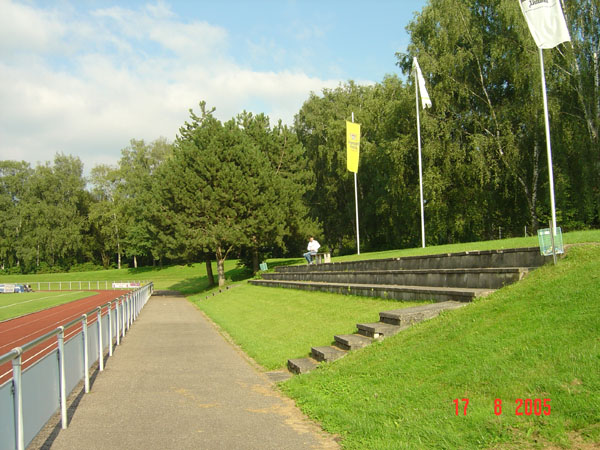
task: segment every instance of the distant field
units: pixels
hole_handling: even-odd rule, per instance
[[[176,290],[186,295],[197,293],[207,288],[208,282],[205,263],[193,263],[195,264],[166,266],[162,269],[158,267],[147,267],[123,269],[114,269],[97,271],[20,275],[0,275],[0,283],[42,283],[53,282],[53,289],[58,289],[56,282],[81,281],[92,281],[91,289],[97,288],[96,283],[100,282],[100,289],[104,288],[102,283],[116,281],[153,281],[155,289],[162,290]],[[230,260],[225,263],[226,278],[230,281],[238,281],[250,275],[237,265],[237,260]],[[217,271],[216,263],[213,263],[213,271],[216,280]],[[78,285],[73,284],[73,289],[78,288]]]
[[[5,294],[0,294],[0,321],[9,319],[55,306],[88,297],[96,294],[96,292],[84,291],[68,291],[66,292],[38,292]]]

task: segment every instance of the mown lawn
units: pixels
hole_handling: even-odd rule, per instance
[[[352,353],[345,358],[308,374],[292,378],[280,386],[307,414],[322,424],[327,431],[341,435],[345,449],[518,448],[569,448],[600,443],[600,244],[573,247],[557,266],[548,265],[535,271],[523,280],[461,309],[444,313],[441,317],[418,325],[382,342]],[[549,399],[550,415],[527,414],[526,399]],[[501,414],[495,415],[495,399],[501,400]],[[469,399],[467,414],[463,416],[463,399]],[[517,399],[523,399],[524,404],[517,413]],[[454,399],[458,399],[459,415],[455,414]]]
[[[38,292],[16,293],[10,293],[0,294],[0,321],[20,316],[62,304],[88,297],[96,294],[95,292],[85,291],[69,291],[65,292]]]
[[[244,351],[266,369],[276,369],[285,367],[288,359],[307,356],[312,346],[331,345],[335,334],[347,334],[356,331],[356,322],[375,322],[379,320],[378,312],[422,303],[399,302],[383,299],[301,291],[291,289],[260,287],[247,284],[241,284],[214,296],[197,295],[190,298],[193,303],[229,334]]]
[[[124,269],[114,269],[97,271],[20,275],[0,275],[0,283],[27,283],[31,284],[40,282],[77,281],[108,282],[110,288],[110,282],[117,281],[152,281],[156,290],[176,290],[187,296],[208,289],[208,279],[206,275],[206,266],[203,262],[194,264],[166,266],[162,268],[156,267],[147,267]],[[230,260],[225,262],[226,277],[229,282],[247,278],[250,274],[242,268],[237,266],[237,260]],[[213,262],[213,271],[216,279],[216,264]],[[59,288],[54,284],[53,289]],[[92,288],[97,287],[92,283]],[[79,286],[73,285],[73,289]]]
[[[341,256],[333,258],[334,262],[371,259],[388,258],[462,252],[467,251],[489,250],[531,247],[539,247],[538,236],[525,237],[486,241],[453,244],[405,249],[365,253]],[[574,231],[563,234],[563,241],[564,245],[581,243],[600,242],[600,230],[588,230],[584,231]]]

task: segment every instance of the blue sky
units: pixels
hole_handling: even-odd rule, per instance
[[[200,99],[217,108],[219,119],[227,120],[243,110],[267,113],[274,123],[279,119],[289,124],[309,94],[351,79],[364,84],[381,81],[385,74],[397,73],[395,52],[405,50],[409,40],[404,28],[427,0],[329,1],[224,0],[218,1],[68,1],[0,0],[0,159],[23,159],[34,164],[51,160],[57,152],[80,156],[88,172],[95,164],[115,164],[131,138],[153,140],[161,136],[173,141],[179,127],[188,117],[188,108],[196,108]]]

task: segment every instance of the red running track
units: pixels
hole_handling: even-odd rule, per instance
[[[55,329],[59,326],[67,323],[98,307],[118,298],[122,295],[127,294],[130,290],[111,290],[109,291],[97,291],[97,294],[83,299],[71,302],[17,318],[0,322],[0,355],[4,355],[16,347],[23,345]],[[57,338],[54,337],[27,351],[22,356],[22,369],[27,368],[47,354],[57,348]],[[12,377],[12,362],[0,366],[0,386]],[[65,342],[71,336],[78,333],[81,329],[81,322],[65,330]],[[97,320],[97,314],[93,314],[87,318],[88,325]],[[103,317],[107,312],[107,308],[103,308]]]

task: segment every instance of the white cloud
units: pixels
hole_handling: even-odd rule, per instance
[[[257,72],[240,66],[227,55],[228,30],[203,22],[187,22],[175,16],[165,3],[159,2],[135,11],[122,8],[102,9],[84,17],[71,11],[47,11],[7,0],[0,0],[0,8],[3,12],[0,22],[0,50],[5,57],[0,67],[0,159],[23,159],[32,163],[51,160],[56,152],[80,156],[88,172],[97,163],[115,164],[131,138],[153,140],[162,136],[172,140],[188,116],[188,108],[197,108],[200,99],[217,108],[216,116],[226,121],[244,109],[268,114],[274,123],[280,118],[289,124],[311,90],[318,92],[324,87],[335,87],[339,81],[312,78],[301,72]]]

